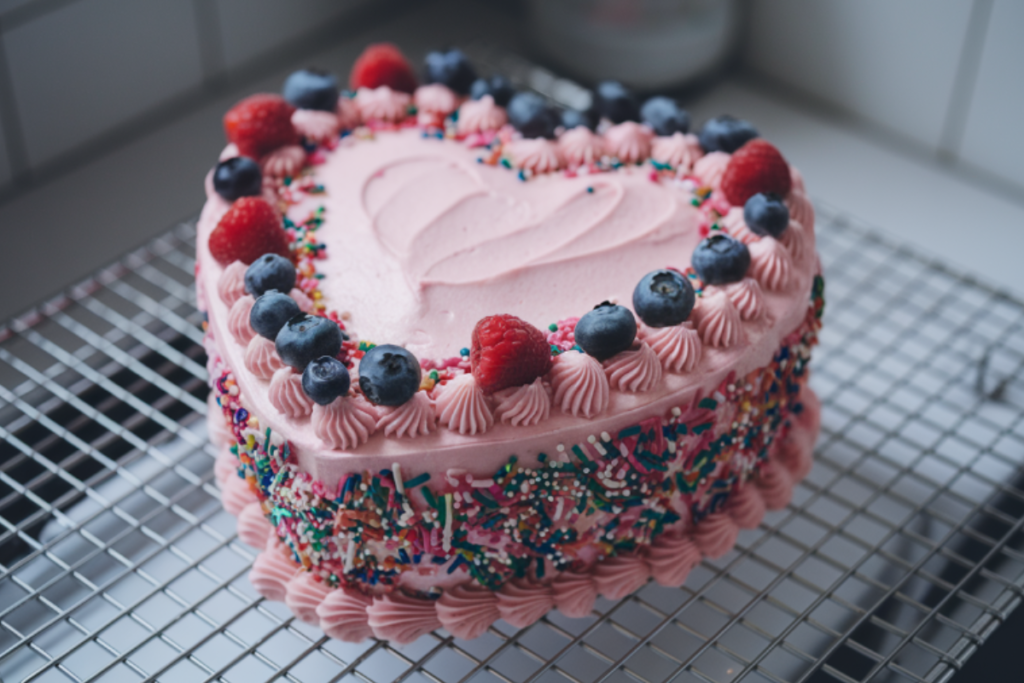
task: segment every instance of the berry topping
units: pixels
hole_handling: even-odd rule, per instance
[[[465,55],[459,49],[452,49],[445,52],[435,51],[428,53],[425,59],[426,80],[430,83],[439,83],[448,87],[453,91],[460,94],[469,94],[472,84],[477,78],[475,70]]]
[[[644,323],[650,327],[659,328],[677,325],[687,320],[695,304],[695,292],[689,280],[678,272],[671,270],[656,270],[645,275],[636,286],[633,295],[633,305],[636,313]]]
[[[718,151],[733,153],[751,139],[759,137],[758,131],[748,121],[737,119],[727,114],[707,120],[704,124],[698,135],[701,147],[708,153]]]
[[[639,121],[640,112],[636,98],[630,90],[617,81],[603,81],[596,87],[595,104],[598,115],[606,118],[617,124],[626,121]]]
[[[588,354],[602,361],[630,348],[636,336],[637,328],[633,313],[624,307],[606,301],[600,304],[580,318],[576,325],[574,333],[576,344]]]
[[[497,105],[505,107],[516,92],[511,82],[505,77],[501,75],[493,75],[488,78],[479,78],[473,82],[469,92],[472,99],[477,100],[481,99],[484,95],[491,95]]]
[[[282,226],[281,218],[275,209],[261,197],[242,197],[234,202],[211,233],[208,242],[211,254],[221,264],[226,266],[236,260],[248,265],[264,254],[278,254],[284,256],[290,256],[288,237]]]
[[[778,239],[788,227],[790,215],[789,210],[780,195],[770,192],[760,192],[750,197],[746,202],[744,208],[744,221],[751,231],[762,236],[769,235]]]
[[[328,405],[338,398],[347,395],[351,384],[350,374],[344,363],[331,356],[323,356],[310,362],[303,371],[301,383],[304,392],[311,400],[320,405]]]
[[[785,197],[791,189],[792,181],[787,162],[774,146],[761,139],[755,139],[745,144],[733,154],[724,171],[721,182],[721,189],[727,200],[734,206],[743,206],[750,197],[759,192],[771,192]]]
[[[470,360],[473,375],[483,391],[489,394],[505,388],[528,384],[549,371],[552,365],[551,350],[544,333],[532,325],[514,316],[505,314],[486,317],[477,322],[472,333],[471,341]]]
[[[592,130],[596,129],[597,121],[593,111],[583,111],[572,109],[566,109],[561,112],[561,125],[566,131],[582,126]]]
[[[381,345],[374,347],[365,353],[359,364],[359,384],[366,398],[376,405],[391,406],[399,406],[410,400],[419,389],[421,378],[420,364],[414,355],[405,348],[395,345]]]
[[[688,112],[681,108],[675,100],[662,96],[656,96],[647,100],[640,109],[640,120],[651,127],[658,136],[670,136],[677,132],[688,133],[690,125],[690,116]]]
[[[417,87],[417,79],[411,66],[399,49],[391,43],[370,44],[362,53],[353,66],[350,76],[350,89],[355,90],[362,88],[374,89],[381,86],[387,86],[394,90],[411,94]]]
[[[249,321],[252,328],[256,333],[265,338],[274,341],[282,328],[290,319],[301,313],[298,303],[288,295],[272,289],[265,292],[257,298],[250,311]]]
[[[260,257],[249,266],[244,276],[245,290],[255,297],[259,297],[269,290],[273,289],[282,292],[289,292],[295,286],[296,278],[296,270],[291,260],[275,253],[268,253]]]
[[[270,94],[257,94],[242,100],[229,110],[223,120],[225,130],[228,140],[237,146],[241,155],[257,159],[282,146],[297,144],[299,139],[290,118],[296,109],[281,96]]]
[[[214,191],[229,202],[245,196],[259,196],[262,192],[262,175],[260,167],[254,160],[243,156],[238,156],[221,162],[216,166],[213,176]]]
[[[341,349],[343,338],[341,330],[336,323],[326,318],[303,313],[299,313],[288,320],[276,335],[275,344],[278,355],[284,363],[298,370],[304,370],[309,363],[322,356],[337,356]]]
[[[748,248],[745,244],[727,235],[719,233],[710,236],[701,241],[695,249],[692,256],[692,265],[705,285],[721,285],[740,281],[744,278],[750,266],[751,258]]]
[[[339,91],[336,77],[332,74],[316,69],[304,69],[292,73],[286,80],[283,87],[283,97],[291,104],[300,109],[315,110],[334,112],[337,106]]]
[[[531,92],[520,92],[513,96],[508,104],[507,111],[509,121],[525,138],[553,138],[557,127],[560,123],[560,115],[541,96]]]

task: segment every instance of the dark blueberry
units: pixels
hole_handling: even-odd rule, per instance
[[[782,197],[775,193],[768,192],[755,194],[748,199],[744,207],[744,220],[748,227],[755,233],[762,236],[769,235],[778,239],[788,227],[790,217],[789,210]]]
[[[645,275],[636,286],[633,295],[633,306],[636,313],[646,325],[656,328],[667,327],[677,325],[687,320],[695,304],[695,292],[688,278],[673,270],[656,270]]]
[[[291,260],[277,254],[268,253],[255,260],[247,269],[244,277],[245,291],[255,297],[259,297],[269,290],[275,290],[287,293],[295,286],[296,278],[296,270]]]
[[[516,92],[511,82],[505,77],[501,75],[493,75],[488,78],[479,78],[473,82],[470,91],[471,99],[478,100],[486,95],[491,95],[497,105],[505,107]]]
[[[258,196],[262,194],[262,175],[260,167],[256,161],[244,156],[238,156],[218,163],[214,171],[213,178],[214,189],[220,196],[229,201],[233,201],[243,196]]]
[[[386,406],[399,406],[410,400],[419,388],[421,379],[420,364],[414,355],[404,348],[394,345],[380,345],[368,350],[359,363],[359,384],[365,396],[374,404]]]
[[[701,241],[693,252],[692,265],[703,282],[708,285],[721,285],[740,281],[744,278],[750,265],[751,257],[748,249],[745,244],[727,235],[719,233],[710,236]]]
[[[268,290],[257,298],[250,312],[250,325],[254,331],[261,336],[272,341],[276,339],[279,332],[290,319],[301,313],[298,304],[288,295],[276,290]]]
[[[507,111],[509,121],[525,138],[553,138],[557,126],[561,123],[559,113],[553,108],[538,94],[531,92],[520,92],[513,96],[508,105]]]
[[[301,383],[304,391],[309,398],[319,405],[328,405],[338,398],[347,395],[351,382],[349,371],[341,361],[331,356],[323,356],[310,362],[303,371]]]
[[[596,87],[595,102],[598,115],[608,119],[614,123],[620,123],[626,121],[638,121],[640,114],[638,103],[636,98],[630,90],[617,81],[603,81]]]
[[[593,111],[583,111],[572,109],[566,109],[561,112],[561,125],[566,131],[581,126],[594,130],[597,124],[596,116],[594,116]]]
[[[759,137],[758,131],[748,121],[737,119],[727,114],[707,120],[698,134],[700,144],[705,152],[721,151],[729,153],[733,153],[749,140]]]
[[[293,73],[286,79],[283,89],[283,97],[295,107],[302,109],[320,110],[334,112],[336,108],[339,92],[336,76],[316,69],[303,69]]]
[[[426,82],[431,83],[439,83],[445,85],[455,92],[464,95],[469,93],[473,83],[477,78],[475,70],[465,55],[459,49],[452,49],[445,52],[435,51],[428,53],[425,60],[426,74]]]
[[[343,337],[340,329],[336,323],[326,318],[303,313],[299,313],[287,321],[277,334],[275,344],[278,355],[285,364],[301,371],[313,360],[322,356],[337,356],[341,349]]]
[[[605,360],[631,347],[638,330],[633,313],[624,307],[607,302],[603,302],[580,318],[575,327],[575,343],[588,354],[601,361]]]
[[[681,108],[675,100],[662,96],[656,96],[647,100],[640,109],[641,120],[648,125],[660,136],[670,136],[677,132],[688,133],[690,125],[690,116],[688,112]]]

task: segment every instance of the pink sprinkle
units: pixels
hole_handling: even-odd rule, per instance
[[[659,180],[659,176],[656,170],[652,170],[649,175],[649,179],[653,182],[658,182]]]

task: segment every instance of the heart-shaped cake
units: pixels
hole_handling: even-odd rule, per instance
[[[423,87],[393,45],[370,47],[352,69],[353,93],[339,94],[332,75],[308,70],[291,75],[281,96],[260,94],[242,101],[224,118],[230,144],[207,180],[207,202],[197,227],[197,292],[207,320],[212,439],[224,449],[217,468],[227,510],[239,515],[239,536],[263,550],[251,573],[258,590],[339,639],[377,637],[405,643],[441,625],[459,637],[477,636],[498,618],[525,627],[556,607],[572,617],[588,614],[597,594],[622,598],[649,579],[678,586],[702,556],[718,557],[732,549],[738,528],[757,526],[765,510],[787,504],[793,482],[806,475],[818,426],[818,404],[806,383],[806,364],[820,325],[823,289],[814,241],[814,214],[799,174],[749,123],[725,116],[706,122],[698,135],[688,134],[689,116],[672,100],[655,96],[641,105],[619,84],[601,84],[588,112],[562,111],[499,76],[480,78],[459,50],[429,54]]]

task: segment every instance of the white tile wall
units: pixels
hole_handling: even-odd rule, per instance
[[[961,158],[966,162],[993,172],[1019,185],[1024,187],[1024,76],[1024,4],[1021,0],[995,0],[988,28],[960,152]]]
[[[750,4],[752,12],[745,62],[752,68],[937,150],[966,33],[972,3],[966,0],[753,0]],[[1020,0],[1007,0],[1020,6]]]
[[[5,37],[5,46],[30,164],[45,162],[200,83],[201,73],[193,3],[175,0],[81,0],[62,7],[9,31]]]

